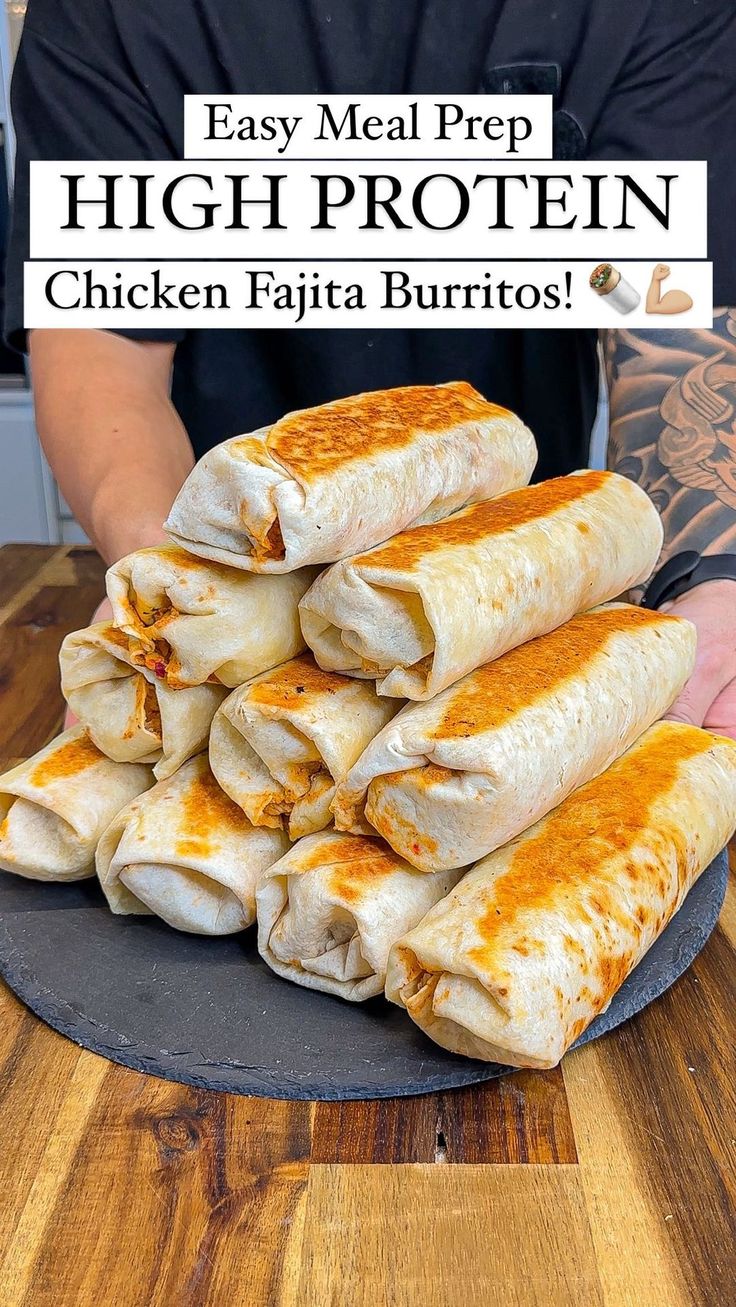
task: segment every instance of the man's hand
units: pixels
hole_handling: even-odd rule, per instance
[[[101,622],[112,620],[112,607],[109,599],[106,596],[100,603],[91,618],[90,625]]]
[[[633,331],[620,329],[604,333],[610,412],[609,467],[637,481],[649,494],[661,514],[665,542],[658,566],[684,551],[695,550],[699,555],[736,554],[736,447],[732,425],[736,393],[736,308],[715,308],[713,328]],[[697,628],[698,645],[696,669],[669,715],[736,738],[736,580],[705,582],[662,609],[691,619]],[[656,266],[653,285],[663,266]]]
[[[174,343],[132,340],[96,329],[68,330],[38,330],[30,333],[30,350],[37,426],[42,445],[60,488],[77,518],[108,564],[134,550],[164,540],[162,525],[183,482],[193,465],[192,449],[185,430],[169,396],[169,384],[174,352]]]
[[[108,565],[135,549],[166,542],[162,524],[183,481],[193,465],[192,447],[168,394],[175,345],[158,341],[133,341],[110,332],[87,330],[33,330],[29,336],[37,425],[43,448],[58,482],[76,516]],[[91,618],[93,622],[109,619],[113,614],[106,599]],[[74,717],[67,711],[64,728],[74,725]]]
[[[678,699],[667,715],[671,719],[703,727],[736,739],[736,581],[723,579],[700,584],[671,603],[662,605],[662,611],[689,619],[696,626],[698,637],[697,657],[694,672]]]

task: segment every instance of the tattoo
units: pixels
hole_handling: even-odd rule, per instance
[[[702,553],[736,552],[736,308],[715,309],[713,329],[610,330],[602,333],[610,407],[609,467],[641,483],[661,513],[666,538],[660,565],[676,553],[693,548]]]

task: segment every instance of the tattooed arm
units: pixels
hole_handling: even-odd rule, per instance
[[[676,553],[693,549],[702,554],[736,553],[736,308],[715,310],[713,329],[616,330],[602,333],[610,407],[609,467],[641,483],[661,513],[666,538],[660,566]],[[736,581],[724,580],[701,584],[664,608],[692,620],[698,628],[698,656],[695,672],[669,716],[736,736]]]

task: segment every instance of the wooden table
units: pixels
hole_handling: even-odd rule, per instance
[[[2,1307],[461,1307],[530,1304],[623,1307],[723,1307],[735,1297],[734,1221],[736,1125],[734,1081],[736,893],[732,885],[719,926],[695,964],[667,995],[619,1031],[570,1056],[554,1073],[521,1073],[482,1087],[405,1100],[346,1104],[287,1103],[207,1093],[140,1075],[81,1050],[39,1022],[4,986],[0,991],[0,1299]],[[62,636],[87,621],[102,590],[102,566],[91,550],[10,545],[0,552],[0,759],[4,765],[43,746],[62,722],[55,658]]]

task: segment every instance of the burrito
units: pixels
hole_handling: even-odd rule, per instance
[[[0,777],[0,868],[27,878],[44,881],[72,881],[95,875],[95,847],[107,826],[122,808],[153,783],[150,767],[133,764],[126,765],[109,760],[95,745],[80,725],[60,735],[34,756]]]
[[[106,574],[107,593],[112,604],[114,625],[127,636],[129,658],[135,666],[146,667],[173,690],[211,682],[232,688],[300,652],[306,646],[299,627],[298,604],[316,573],[308,568],[284,577],[253,577],[224,566],[195,559],[173,544],[138,550],[119,561]]]
[[[236,805],[221,790],[210,771],[205,754],[199,754],[168,779],[157,783],[146,795],[132,802],[116,816],[100,840],[96,862],[100,884],[114,914],[156,914],[176,929],[203,935],[227,935],[247,928],[255,919],[255,888],[259,875],[282,856],[290,842],[281,830],[255,829]]]
[[[379,694],[419,700],[429,699],[470,671],[522,643],[559,626],[575,614],[616,597],[649,576],[657,560],[663,536],[659,515],[643,489],[616,473],[584,471],[516,491],[497,500],[472,506],[440,523],[411,529],[367,554],[337,563],[320,575],[300,604],[303,633],[320,667],[360,677],[375,677]]]
[[[588,783],[517,840],[480,861],[419,925],[395,943],[389,959],[386,992],[433,1040],[453,1052],[510,1065],[553,1068],[598,1013],[605,1010],[617,990],[668,924],[697,878],[731,837],[736,823],[736,742],[675,722],[661,722],[653,727],[603,775]]]
[[[161,780],[172,774],[189,758],[206,747],[213,715],[228,692],[225,687],[208,683],[177,690],[171,688],[146,666],[133,666],[128,648],[128,636],[106,621],[72,633],[65,638],[60,651],[61,688],[68,705],[99,749],[114,761],[155,763],[154,775]]]
[[[634,287],[622,276],[619,270],[615,268],[609,263],[598,264],[590,275],[589,282],[592,289],[601,297],[606,297],[607,301],[620,313],[626,315],[639,305],[641,297]]]
[[[365,818],[395,850],[425,872],[472,863],[529,827],[579,786],[604,770],[670,707],[694,668],[696,629],[685,620],[626,605],[612,605],[577,616],[558,629],[525,644],[473,672],[429,702],[406,707],[370,744],[334,797],[335,822],[339,829],[363,831]]]
[[[190,474],[175,501],[165,528],[174,541],[195,554],[253,572],[285,573],[308,564],[323,564],[366,549],[416,522],[437,520],[463,506],[527,484],[537,459],[533,435],[513,413],[487,401],[465,381],[434,386],[416,386],[367,393],[289,414],[272,426],[227,441],[208,452]]]
[[[426,912],[454,887],[462,873],[458,870],[425,877],[392,852],[382,841],[326,831],[303,838],[263,875],[256,891],[259,951],[276,974],[304,986],[360,1002],[383,992],[387,960],[391,944],[420,921]]]
[[[395,701],[377,698],[374,685],[320,670],[309,655],[303,655],[255,678],[229,695],[213,719],[209,749],[211,769],[222,787],[256,826],[286,827],[292,840],[322,829],[331,823],[330,806],[337,782],[342,781],[369,742],[400,707]]]

